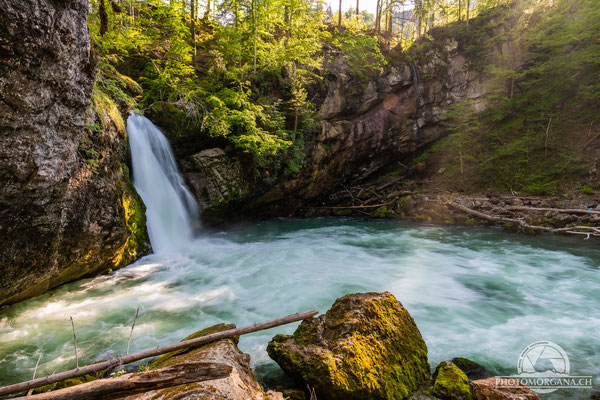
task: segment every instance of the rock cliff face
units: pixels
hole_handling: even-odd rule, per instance
[[[311,143],[306,166],[296,178],[279,183],[255,200],[255,204],[282,204],[286,208],[294,209],[322,199],[342,184],[360,182],[385,168],[396,167],[411,154],[447,134],[443,124],[450,106],[458,101],[471,100],[478,110],[486,107],[485,95],[495,88],[484,73],[474,68],[461,45],[452,38],[435,38],[436,45],[421,51],[420,57],[413,57],[418,61],[401,63],[357,90],[357,83],[347,72],[347,67],[342,60],[335,60],[328,65],[329,86],[327,94],[319,110],[321,122],[321,131]],[[517,66],[522,62],[518,46],[511,42],[504,42],[490,50],[486,56],[496,66]],[[428,61],[420,65],[419,59]]]
[[[332,192],[343,190],[341,185],[358,183],[385,169],[395,169],[418,150],[443,137],[447,132],[443,124],[451,105],[461,101],[470,100],[475,109],[484,109],[487,105],[486,94],[504,83],[494,82],[482,71],[476,68],[477,60],[467,54],[466,45],[442,33],[431,42],[422,42],[410,61],[398,59],[391,62],[396,65],[369,82],[359,82],[352,74],[346,60],[341,56],[333,59],[326,66],[323,75],[327,77],[327,90],[317,110],[322,129],[315,137],[305,138],[306,166],[294,177],[283,178],[273,184],[258,183],[241,199],[235,198],[239,207],[233,211],[253,216],[277,216],[294,214],[306,206],[322,204]],[[522,62],[521,51],[515,43],[506,40],[483,52],[487,63],[500,67],[517,68]]]
[[[0,287],[0,305],[12,303],[41,293],[50,288],[102,268],[116,267],[133,258],[138,249],[132,249],[133,241],[143,242],[144,222],[139,200],[128,179],[127,171],[121,164],[125,135],[119,113],[102,106],[100,96],[86,115],[94,84],[96,66],[90,46],[87,23],[88,0],[2,0],[0,4],[0,250],[0,271],[3,277]]]

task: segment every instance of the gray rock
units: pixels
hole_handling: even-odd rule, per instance
[[[202,213],[211,208],[223,208],[229,204],[240,202],[250,194],[250,178],[244,169],[241,161],[238,157],[229,155],[223,150],[219,148],[213,148],[202,151],[187,158],[182,164],[184,175],[198,201]]]
[[[84,123],[95,77],[96,65],[90,46],[87,23],[88,0],[55,1],[49,0],[8,0],[0,2],[0,247],[0,272],[3,278],[0,284],[0,305],[14,302],[39,294],[52,287],[100,269],[114,268],[125,259],[122,253],[130,239],[124,202],[138,198],[134,191],[130,194],[126,170],[121,168],[121,157],[125,136],[112,124],[104,139],[94,137],[91,131],[86,137],[91,144],[104,141],[105,157],[89,165],[81,154],[87,145],[81,140],[85,135]]]

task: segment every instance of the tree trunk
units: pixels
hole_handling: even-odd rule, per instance
[[[378,36],[380,31],[381,4],[381,0],[377,0],[376,10],[375,27],[375,31]]]
[[[339,7],[338,24],[338,29],[341,30],[342,12],[342,0],[339,0]]]
[[[466,13],[466,21],[467,25],[469,24],[470,10],[470,0],[467,0],[466,6],[467,4]]]
[[[254,40],[254,48],[253,67],[253,71],[254,75],[256,75],[257,67],[257,0],[253,0],[252,3],[253,14]]]
[[[233,367],[226,363],[204,362],[178,364],[155,370],[144,372],[132,373],[110,378],[96,380],[62,389],[34,395],[21,397],[17,399],[38,400],[54,399],[69,400],[85,400],[89,399],[102,400],[116,399],[153,390],[185,384],[209,380],[226,378],[231,374]]]
[[[401,23],[399,35],[399,40],[401,47],[403,43],[404,32],[405,22],[405,12],[404,8],[403,8],[401,16]]]
[[[389,25],[388,33],[390,42],[393,32],[393,7],[394,6],[390,5],[389,16]]]
[[[238,0],[234,0],[234,11],[235,25],[236,31],[238,30],[239,16],[239,9]]]
[[[358,19],[359,13],[359,0],[357,0],[356,3],[356,15]]]
[[[298,111],[296,111],[295,114],[294,127],[293,131],[293,135],[292,139],[295,143],[295,141],[297,130],[299,116],[298,115]]]
[[[389,19],[388,21],[389,7],[389,0],[384,0],[384,6],[381,6],[385,9],[384,20],[384,31],[387,36],[388,30],[388,25]]]
[[[461,17],[462,9],[461,10],[462,5],[461,0],[458,0],[458,21],[461,21]]]
[[[208,20],[210,17],[211,8],[210,3],[211,5],[210,0],[207,0],[206,10],[204,15],[203,19]]]
[[[190,24],[191,36],[193,47],[192,60],[192,64],[195,68],[196,54],[196,45],[195,24],[195,0],[190,0],[190,11],[191,22]]]
[[[107,33],[108,29],[108,16],[106,11],[105,4],[104,0],[100,0],[99,6],[100,28],[100,35],[103,36]]]

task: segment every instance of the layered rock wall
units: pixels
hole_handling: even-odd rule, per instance
[[[452,38],[436,39],[435,46],[428,50],[424,50],[418,59],[428,61],[421,63],[416,60],[402,63],[361,87],[346,70],[343,60],[335,60],[327,66],[329,79],[328,92],[319,110],[321,130],[312,143],[305,167],[296,178],[279,183],[256,199],[254,204],[283,204],[283,208],[297,208],[323,199],[342,184],[359,182],[369,178],[383,169],[396,167],[410,155],[444,136],[447,132],[443,124],[450,106],[461,101],[470,100],[475,108],[481,110],[487,106],[486,94],[497,88],[498,82],[492,82],[484,72],[475,68],[457,41]],[[485,56],[492,65],[515,68],[522,62],[518,46],[509,40],[489,50]]]

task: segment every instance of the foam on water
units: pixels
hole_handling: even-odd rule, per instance
[[[107,353],[124,353],[130,325],[137,307],[141,308],[131,344],[131,352],[177,341],[195,331],[219,322],[233,322],[239,326],[313,308],[325,312],[337,297],[353,292],[390,290],[409,309],[427,342],[431,364],[458,356],[465,356],[485,364],[497,373],[515,373],[517,359],[522,349],[534,341],[549,340],[560,344],[570,356],[573,374],[599,376],[600,352],[600,249],[590,241],[559,237],[522,237],[491,229],[444,228],[383,222],[337,219],[279,220],[242,227],[196,239],[183,252],[148,256],[110,276],[103,276],[66,285],[42,296],[16,305],[0,314],[0,384],[29,379],[38,357],[42,353],[40,372],[47,373],[73,367],[74,361],[69,315],[75,318],[82,363],[99,359]],[[250,353],[260,375],[273,375],[276,370],[265,352],[266,343],[277,333],[292,333],[294,324],[242,337],[240,347]],[[589,393],[562,390],[543,398],[586,398]]]

